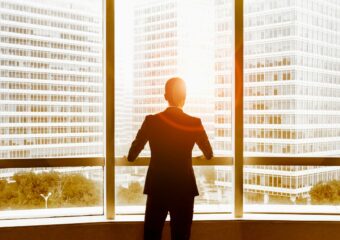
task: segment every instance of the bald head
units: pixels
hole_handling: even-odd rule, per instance
[[[172,78],[167,81],[165,85],[165,99],[168,101],[169,105],[169,106],[182,107],[183,107],[185,102],[186,96],[186,86],[184,80],[180,79],[182,78]]]

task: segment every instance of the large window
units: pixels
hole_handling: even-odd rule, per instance
[[[180,76],[187,82],[188,96],[184,111],[201,119],[213,146],[215,157],[210,161],[204,161],[199,150],[194,148],[193,164],[200,193],[195,202],[195,213],[233,213],[238,218],[244,213],[281,212],[298,213],[338,213],[340,182],[340,119],[339,115],[340,83],[340,3],[336,0],[120,0],[113,1],[86,0],[0,0],[0,214],[2,218],[90,215],[103,215],[111,219],[117,214],[143,214],[146,198],[142,193],[151,151],[147,146],[133,164],[125,159],[132,141],[146,115],[165,110],[164,82],[171,77]]]
[[[123,57],[129,55],[124,64],[129,64],[130,79],[124,76],[124,67],[120,67],[115,81],[123,80],[122,86],[127,83],[131,95],[116,103],[121,106],[129,100],[133,137],[145,115],[163,110],[165,102],[162,98],[164,81],[169,77],[179,75],[189,82],[188,87],[195,90],[202,85],[204,90],[199,96],[204,99],[197,112],[192,111],[190,99],[186,110],[202,118],[208,130],[211,122],[214,130],[209,136],[214,145],[214,149],[218,156],[226,157],[234,154],[234,160],[246,164],[240,173],[234,172],[235,179],[242,180],[244,204],[246,212],[338,212],[333,206],[338,201],[328,197],[322,192],[331,188],[335,197],[340,178],[340,169],[335,161],[339,150],[339,136],[337,112],[339,59],[338,49],[340,45],[338,38],[339,4],[334,1],[278,1],[246,0],[244,4],[243,14],[242,39],[244,48],[243,59],[242,79],[236,76],[235,85],[242,81],[243,95],[232,92],[234,66],[233,43],[234,32],[233,1],[194,1],[183,4],[173,1],[135,1],[129,5],[125,2],[119,6],[130,10],[131,24],[123,30],[130,29],[130,51],[118,46]],[[223,199],[228,203],[232,202],[233,170],[225,164],[214,166],[210,176],[214,177],[214,188],[218,194],[210,193],[209,198],[214,200]],[[236,103],[242,99],[243,135],[234,134],[234,143],[231,137],[233,131],[239,131],[231,127],[232,117],[231,110],[233,93]],[[210,51],[205,44],[211,33],[213,38],[214,64],[213,74],[216,81],[205,84],[208,78],[201,65],[203,59],[196,60],[196,52],[200,56],[204,56],[204,65],[208,66]],[[205,4],[206,12],[213,8],[213,15],[204,16],[204,24],[194,17],[197,10]],[[241,137],[245,156],[238,159],[233,151],[232,144],[236,144]],[[209,91],[212,87],[214,91],[213,101],[216,108],[208,108],[210,98]],[[209,22],[214,24],[214,31],[210,32],[204,28]],[[167,56],[162,50],[174,49],[171,55]],[[205,118],[207,113],[214,116],[212,120]],[[209,186],[207,185],[200,190],[207,193]],[[196,24],[200,26],[199,33],[195,34]],[[190,82],[195,73],[195,86]],[[124,149],[122,155],[128,151],[118,145],[118,149]],[[235,191],[239,192],[240,185],[236,185]],[[212,206],[211,202],[207,201],[205,206]],[[235,199],[235,205],[243,201]],[[149,156],[147,150],[143,156]],[[199,180],[203,173],[198,173]],[[118,66],[123,66],[119,60]],[[120,25],[118,18],[116,24]]]
[[[0,32],[1,69],[0,80],[0,182],[1,216],[5,218],[13,216],[27,217],[38,216],[53,216],[85,214],[103,214],[103,167],[89,167],[103,164],[104,150],[104,102],[102,1],[82,1],[50,0],[46,1],[32,0],[22,1],[0,0]]]
[[[231,157],[232,150],[231,141],[231,88],[233,73],[233,10],[232,1],[215,2],[210,0],[200,1],[193,0],[189,1],[129,1],[121,0],[116,2],[116,73],[115,77],[116,91],[115,109],[116,123],[115,150],[117,158],[127,154],[130,144],[147,114],[154,114],[164,110],[167,104],[164,98],[164,87],[166,80],[174,76],[180,76],[186,81],[188,94],[184,110],[188,113],[201,118],[214,149],[216,158]],[[194,166],[200,194],[196,199],[195,212],[226,212],[231,210],[231,186],[216,185],[218,171],[217,166]],[[142,195],[146,171],[146,167],[121,166],[116,168],[116,182],[117,212],[131,211],[139,205],[141,213],[145,204],[145,199]],[[141,154],[146,160],[151,155],[147,146]],[[193,156],[203,155],[196,147]],[[226,177],[231,180],[231,172],[228,172]],[[143,161],[137,158],[136,164]]]
[[[340,82],[339,73],[340,67],[339,14],[340,5],[338,1],[292,1],[288,0],[280,1],[268,1],[246,0],[244,8],[244,152],[246,157],[260,157],[267,166],[244,166],[244,194],[246,211],[279,212],[338,212],[336,205],[340,203],[336,198],[340,182],[340,168],[335,165],[331,167],[333,159],[324,160],[325,166],[312,166],[318,162],[318,157],[338,157],[340,152],[339,103],[340,96],[339,87]],[[276,161],[283,157],[290,158],[290,162],[286,160],[279,166]],[[315,161],[308,162],[302,157],[315,157]]]

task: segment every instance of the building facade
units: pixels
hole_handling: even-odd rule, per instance
[[[103,136],[104,117],[103,98],[104,88],[102,59],[103,53],[101,3],[96,7],[88,1],[66,1],[60,0],[45,2],[34,0],[23,1],[19,0],[0,0],[1,17],[0,54],[1,65],[0,98],[0,158],[84,157],[103,156]]]
[[[244,64],[244,128],[245,156],[277,157],[322,156],[338,156],[340,148],[339,113],[340,85],[340,43],[339,39],[340,19],[339,13],[340,5],[338,1],[302,0],[294,1],[288,0],[278,1],[274,0],[266,1],[245,1]],[[298,198],[309,198],[310,188],[319,182],[340,179],[340,172],[339,167],[287,166],[244,166],[244,192],[258,193],[266,197],[262,199],[266,202],[270,201],[270,196],[285,196],[294,202]],[[231,178],[225,175],[232,174],[218,166],[218,185],[229,188]]]

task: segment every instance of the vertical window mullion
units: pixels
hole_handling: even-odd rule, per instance
[[[235,21],[234,30],[235,37],[234,42],[235,49],[234,58],[235,65],[234,66],[233,98],[233,149],[234,157],[233,174],[234,178],[233,180],[234,186],[233,190],[234,204],[234,215],[237,219],[243,216],[243,0],[234,0],[234,17]]]
[[[103,0],[105,9],[106,9],[104,19],[106,19],[106,24],[104,29],[105,43],[105,52],[106,66],[105,70],[106,76],[106,85],[105,89],[106,105],[106,110],[105,114],[106,118],[105,126],[106,130],[106,135],[105,162],[105,215],[107,219],[114,219],[115,215],[115,172],[114,155],[115,157],[114,148],[114,98],[114,70],[114,28],[114,0]]]

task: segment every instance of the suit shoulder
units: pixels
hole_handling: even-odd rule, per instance
[[[162,114],[164,113],[160,112],[158,113],[146,115],[145,120],[148,121],[157,121],[157,119],[160,119]]]
[[[145,120],[148,120],[153,118],[155,116],[151,114],[150,114],[145,116]]]
[[[157,118],[161,116],[162,112],[158,112],[160,113],[151,114],[146,117],[149,117],[150,119],[154,118]]]
[[[199,124],[197,125],[201,124],[201,119],[197,117],[192,116],[188,114],[184,113],[188,120],[192,122],[192,123]]]
[[[150,120],[151,122],[154,116],[152,115],[146,115],[144,121],[145,124],[150,122]]]

